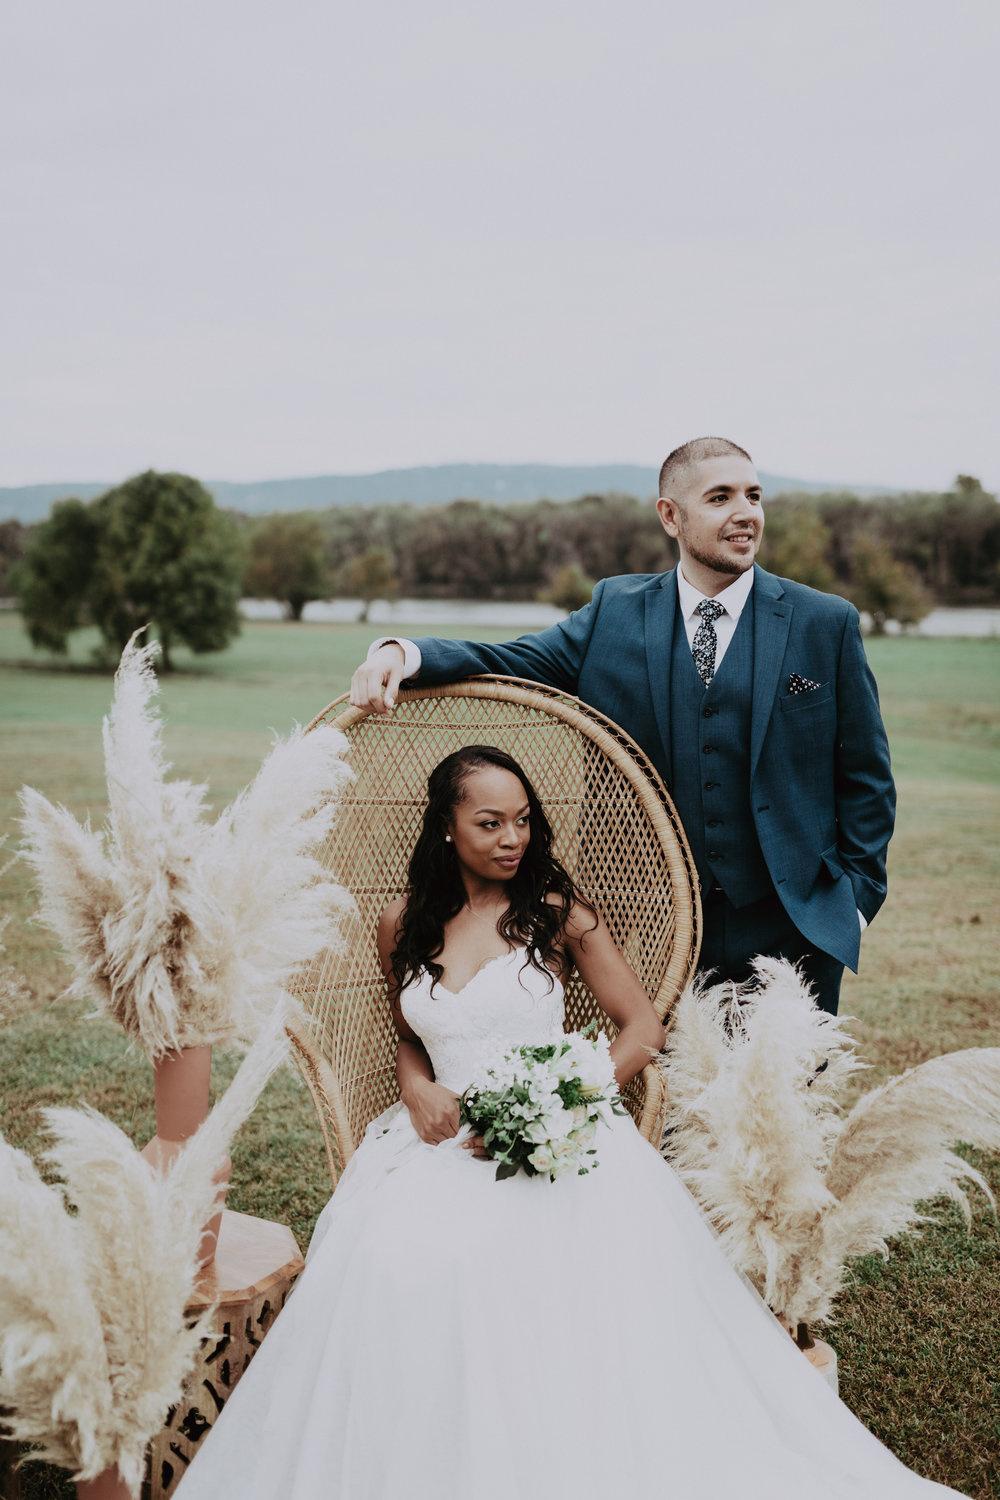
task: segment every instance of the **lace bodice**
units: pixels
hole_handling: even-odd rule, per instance
[[[437,983],[432,994],[430,976],[425,972],[401,990],[400,1005],[405,1019],[420,1038],[431,1060],[437,1082],[459,1094],[464,1090],[478,1064],[495,1060],[512,1046],[543,1043],[562,1031],[564,1015],[564,991],[560,979],[553,973],[551,988],[547,977],[528,962],[525,945],[517,945],[508,952],[491,959],[456,993]]]

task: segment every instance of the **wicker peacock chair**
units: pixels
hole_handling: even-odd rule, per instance
[[[324,954],[300,978],[295,989],[308,1018],[291,1029],[294,1053],[318,1107],[333,1185],[371,1120],[398,1098],[394,1065],[396,1040],[376,951],[375,929],[382,908],[405,889],[407,866],[425,808],[427,777],[437,761],[466,743],[495,743],[521,762],[538,791],[554,830],[554,850],[582,891],[598,906],[614,938],[664,1018],[693,972],[699,949],[701,916],[696,877],[687,841],[663,783],[638,746],[611,721],[572,696],[512,677],[478,677],[451,686],[403,691],[391,716],[372,715],[350,707],[346,695],[332,702],[308,727],[332,722],[347,735],[355,780],[344,796],[335,828],[322,854],[323,862],[354,895],[361,913],[344,954]],[[661,1071],[648,1065],[628,1089],[626,1101],[645,1137],[658,1144],[662,1134],[665,1097]],[[566,990],[567,1028],[579,1029],[595,1016],[610,1034],[615,1030],[575,972]]]

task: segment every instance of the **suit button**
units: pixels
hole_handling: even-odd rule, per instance
[[[719,819],[711,819],[707,821],[707,827],[714,828],[722,825],[723,820]]]
[[[709,754],[714,752],[715,747],[711,745],[706,745],[702,747],[702,754]]]
[[[716,709],[712,707],[705,707],[703,710],[703,717],[708,718],[712,717],[716,713]]]
[[[719,860],[721,856],[718,850],[708,850],[708,858],[711,860]]]
[[[706,781],[703,785],[705,790],[709,790],[716,789],[719,785],[719,783],[712,781]]]

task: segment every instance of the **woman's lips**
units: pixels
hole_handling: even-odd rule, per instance
[[[497,862],[509,867],[515,866],[520,862],[521,856],[502,857],[498,857]]]

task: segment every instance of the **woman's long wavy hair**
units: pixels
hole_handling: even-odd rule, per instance
[[[463,799],[465,779],[478,768],[497,767],[513,773],[522,783],[528,804],[530,838],[517,870],[507,885],[509,907],[497,922],[497,931],[509,944],[524,943],[530,963],[552,981],[553,967],[563,973],[570,962],[564,935],[565,920],[574,902],[580,903],[597,918],[593,905],[580,894],[567,872],[552,852],[552,829],[529,777],[512,757],[492,745],[470,745],[447,756],[431,772],[422,827],[409,863],[405,907],[397,932],[391,963],[392,976],[399,990],[425,971],[430,974],[433,988],[443,976],[443,966],[435,961],[443,950],[445,925],[465,906],[467,897],[454,844],[445,839],[455,808]],[[545,898],[553,893],[560,898],[556,903]]]

